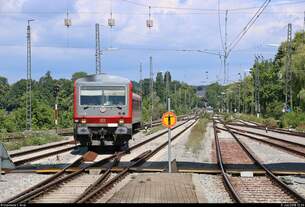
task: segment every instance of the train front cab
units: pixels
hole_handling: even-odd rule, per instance
[[[76,81],[74,92],[74,122],[75,120],[74,135],[75,139],[85,146],[95,146],[112,145],[128,147],[128,140],[132,138],[132,129],[133,123],[132,118],[133,112],[132,101],[133,97],[132,90],[132,84],[130,83],[123,85],[100,85],[96,82],[93,84],[83,83],[77,84]]]

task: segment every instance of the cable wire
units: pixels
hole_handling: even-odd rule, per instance
[[[238,35],[236,39],[233,40],[229,46],[228,54],[228,56],[231,52],[241,40],[252,26],[260,16],[267,7],[271,0],[266,0],[263,5],[259,8],[255,14],[250,20],[244,28]]]

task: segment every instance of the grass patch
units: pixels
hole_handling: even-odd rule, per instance
[[[201,148],[201,143],[204,137],[204,135],[206,131],[207,124],[209,121],[209,119],[205,118],[200,118],[198,122],[196,124],[192,129],[187,141],[186,146],[187,149],[192,151],[194,153],[198,153],[198,152]]]
[[[5,145],[6,149],[10,151],[19,149],[24,146],[33,146],[46,144],[52,142],[54,142],[63,140],[63,137],[55,134],[40,132],[39,133],[35,132],[30,132],[32,133],[28,133],[25,138],[14,140],[7,142],[2,143]]]
[[[155,126],[145,132],[144,131],[145,135],[149,135],[159,131],[165,128],[164,127],[163,125],[157,125],[159,126]]]
[[[278,125],[277,121],[273,118],[271,117],[267,118],[259,117],[258,119],[258,117],[254,115],[243,114],[238,117],[236,118],[238,118],[245,121],[253,122],[261,124],[265,126],[267,126],[271,128],[279,127],[278,126]]]

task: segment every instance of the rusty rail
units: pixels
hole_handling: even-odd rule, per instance
[[[269,178],[270,178],[277,184],[286,192],[293,196],[294,197],[296,201],[303,203],[305,202],[305,198],[293,189],[291,188],[276,177],[266,166],[262,164],[248,148],[245,144],[240,141],[240,140],[235,134],[223,121],[219,119],[220,122],[227,130],[233,137],[247,154],[259,167],[265,171]]]
[[[94,166],[104,164],[111,161],[111,160],[115,159],[115,160],[126,154],[127,152],[139,147],[161,136],[168,132],[162,132],[132,147],[125,151],[120,152],[116,154],[110,156],[100,161],[91,164],[73,173],[68,175],[61,178],[58,177],[61,176],[68,171],[66,170],[72,166],[72,164],[68,166],[51,177],[41,182],[8,200],[4,201],[6,203],[26,203],[30,201],[40,195],[44,193],[44,192],[57,186],[61,183],[68,180],[73,178],[78,175],[82,173],[87,169]],[[99,184],[104,182],[108,175],[105,175],[98,179],[98,181],[94,184]],[[188,120],[172,128],[174,129],[188,122],[190,120]],[[140,159],[136,161],[136,163],[140,163],[141,159]],[[89,189],[85,192],[93,190]],[[183,129],[184,132],[187,129]]]

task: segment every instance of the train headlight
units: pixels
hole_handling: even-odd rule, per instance
[[[124,119],[120,119],[119,122],[120,125],[123,125],[124,123]]]
[[[77,119],[75,119],[74,122],[77,123],[80,121]]]
[[[86,124],[86,119],[81,119],[81,123],[84,124]]]

